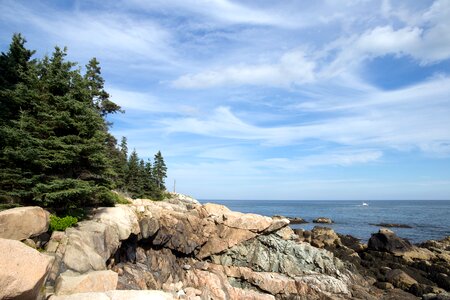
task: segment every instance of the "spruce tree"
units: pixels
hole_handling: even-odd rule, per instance
[[[0,191],[4,202],[19,202],[25,204],[38,204],[64,210],[73,207],[86,206],[111,203],[112,197],[110,190],[114,173],[108,147],[111,141],[102,112],[97,109],[93,103],[92,90],[87,88],[90,84],[88,79],[81,75],[79,68],[75,68],[76,64],[65,60],[66,50],[56,47],[51,57],[45,57],[39,61],[29,61],[33,52],[23,48],[24,40],[15,35],[8,54],[2,53],[1,66],[2,71],[11,65],[13,53],[22,53],[16,67],[18,75],[1,75],[2,107],[7,107],[7,113],[2,114],[0,134],[1,141],[0,156]]]
[[[113,102],[109,99],[110,95],[104,90],[104,80],[101,75],[101,69],[99,63],[95,57],[93,57],[86,66],[86,73],[84,77],[87,83],[87,88],[89,92],[92,103],[97,110],[101,114],[102,118],[108,114],[119,112],[122,112],[120,106]]]
[[[133,198],[135,198],[139,197],[142,193],[142,182],[140,176],[141,176],[140,167],[140,162],[139,158],[135,149],[134,149],[130,155],[128,162],[128,167],[126,181],[126,186],[127,190]]]
[[[153,175],[156,185],[157,189],[162,192],[166,189],[165,186],[165,179],[167,176],[167,168],[162,155],[160,151],[159,151],[155,154],[154,158],[153,169]]]

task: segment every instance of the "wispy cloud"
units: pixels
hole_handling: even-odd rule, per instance
[[[448,96],[450,92],[450,78],[438,78],[429,82],[415,86],[393,91],[370,91],[365,94],[360,94],[355,98],[325,100],[300,105],[299,109],[308,111],[344,111],[346,115],[326,116],[321,118],[319,114],[314,121],[285,126],[265,127],[257,126],[238,118],[228,107],[218,107],[213,114],[200,118],[163,119],[167,133],[184,132],[231,139],[259,141],[264,144],[275,145],[298,144],[311,139],[337,143],[343,145],[406,149],[418,148],[425,152],[445,153],[450,154],[448,144],[450,140],[450,118],[450,100]]]
[[[302,51],[293,51],[283,55],[277,63],[273,64],[245,65],[240,65],[228,67],[224,66],[216,69],[203,72],[196,74],[190,74],[182,76],[173,82],[173,86],[181,88],[201,88],[225,85],[246,85],[244,84],[257,85],[288,87],[293,84],[299,84],[311,82],[315,80],[315,76],[314,71],[315,67],[315,63],[307,59]]]
[[[33,8],[15,1],[6,1],[2,8],[1,18],[11,23],[29,26],[35,31],[39,30],[49,39],[60,45],[68,46],[71,52],[79,56],[89,57],[95,55],[101,57],[105,60],[146,61],[150,60],[163,61],[167,64],[172,60],[174,52],[170,46],[171,33],[152,20],[144,18],[138,18],[116,11],[70,11],[66,12],[54,10],[39,3]]]

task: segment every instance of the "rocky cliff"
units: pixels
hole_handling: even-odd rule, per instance
[[[318,227],[312,232],[294,232],[289,226],[289,221],[282,217],[271,218],[258,215],[234,212],[223,206],[215,204],[202,205],[191,198],[178,195],[169,201],[158,202],[142,199],[134,200],[131,204],[93,210],[90,218],[63,232],[54,232],[47,243],[43,255],[37,252],[36,261],[43,261],[36,284],[25,291],[32,291],[34,297],[39,297],[36,290],[45,280],[45,296],[52,300],[71,299],[164,299],[416,299],[416,296],[433,297],[445,297],[448,271],[448,248],[439,251],[420,248],[401,249],[401,255],[389,252],[387,244],[372,242],[378,249],[369,249],[348,237],[339,236],[332,231]],[[430,280],[424,285],[406,273],[404,268],[391,266],[405,266],[399,260],[408,260],[411,266],[429,261],[443,270],[439,283]],[[382,277],[378,276],[379,270],[368,265],[373,253],[382,253],[398,257],[398,265],[390,265]],[[17,299],[22,291],[0,294],[0,298]],[[425,246],[431,249],[443,249],[442,245],[430,243]],[[26,265],[27,256],[20,259],[17,264]],[[8,280],[20,282],[20,274]],[[413,285],[422,288],[422,292],[414,292]],[[37,216],[42,219],[48,216],[40,211]],[[44,225],[40,224],[42,233],[46,229]],[[32,231],[32,235],[38,236],[39,232]],[[22,234],[15,239],[23,240]],[[7,238],[12,238],[9,230]]]

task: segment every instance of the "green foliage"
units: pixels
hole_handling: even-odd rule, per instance
[[[114,201],[110,191],[114,184],[116,174],[112,152],[116,150],[115,143],[108,144],[108,140],[111,136],[108,132],[108,125],[103,116],[121,109],[117,105],[113,107],[109,100],[109,95],[103,90],[103,80],[100,75],[100,69],[96,60],[92,60],[84,77],[74,62],[66,61],[66,49],[56,48],[52,55],[39,60],[30,60],[33,52],[24,48],[25,40],[19,35],[15,35],[9,52],[1,54],[0,69],[13,72],[9,77],[2,73],[0,80],[1,106],[0,125],[0,192],[3,203],[36,204],[61,210],[82,206],[113,205]],[[103,103],[108,103],[108,108],[103,108]]]
[[[157,186],[160,191],[165,190],[165,185],[164,181],[167,176],[167,168],[165,164],[164,160],[160,151],[158,151],[154,158],[153,171],[153,176]]]
[[[153,164],[140,159],[134,150],[128,159],[127,139],[123,137],[119,147],[117,141],[108,131],[111,124],[107,122],[106,115],[122,111],[120,107],[110,100],[110,96],[105,90],[99,62],[94,58],[88,62],[84,75],[77,63],[66,60],[67,49],[56,47],[53,53],[40,59],[32,59],[34,52],[25,48],[25,39],[18,34],[13,36],[8,52],[0,54],[0,204],[11,205],[40,205],[63,213],[80,207],[107,206],[124,201],[110,190],[115,189],[129,194],[134,197],[162,198],[167,168],[160,152],[155,155]]]
[[[128,160],[126,172],[126,179],[125,183],[126,189],[125,191],[133,198],[148,198],[156,200],[162,200],[164,197],[164,193],[165,189],[164,180],[166,177],[166,173],[167,169],[164,162],[161,152],[158,152],[155,156],[153,164],[149,161],[146,162],[138,157],[136,150],[133,150]]]
[[[117,193],[113,193],[115,199],[115,203],[118,204],[130,204],[129,200],[128,200],[121,194]]]
[[[66,228],[71,227],[77,223],[78,219],[75,217],[71,216],[59,217],[55,215],[51,214],[50,217],[49,231],[51,232],[56,231],[64,231]]]

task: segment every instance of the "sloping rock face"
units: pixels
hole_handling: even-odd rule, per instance
[[[55,287],[55,291],[57,295],[61,295],[88,292],[103,292],[116,289],[118,280],[118,274],[112,271],[109,270],[105,271],[95,271],[87,273],[80,275],[76,273],[69,271],[64,272],[59,276]]]
[[[5,239],[0,238],[0,299],[13,299],[34,300],[39,298],[41,289],[44,283],[52,262],[52,258],[33,249],[18,241]]]
[[[8,239],[21,240],[36,236],[47,231],[49,224],[49,213],[40,207],[19,207],[17,208],[9,209],[0,212],[0,238]]]
[[[148,299],[155,300],[170,300],[174,299],[171,294],[160,291],[149,290],[143,291],[125,291],[113,290],[115,291],[99,292],[75,293],[76,294],[67,295],[51,296],[48,300],[142,300]]]

